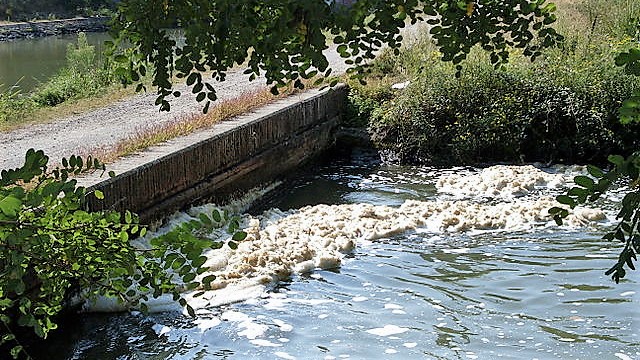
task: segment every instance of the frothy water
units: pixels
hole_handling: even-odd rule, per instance
[[[381,166],[359,158],[335,162],[280,188],[285,190],[263,207],[273,209],[243,218],[249,237],[237,251],[211,253],[209,268],[218,275],[217,290],[193,301],[199,311],[195,320],[176,313],[87,315],[53,338],[47,359],[410,359],[417,358],[438,359],[530,359],[639,358],[637,273],[633,272],[618,286],[603,274],[617,257],[618,247],[600,239],[609,214],[598,209],[583,209],[564,227],[556,227],[546,213],[553,197],[580,168],[494,167],[482,170],[461,168],[442,171],[429,168]]]

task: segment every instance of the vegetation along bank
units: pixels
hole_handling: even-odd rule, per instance
[[[640,80],[614,64],[616,55],[636,45],[640,39],[640,6],[632,2],[615,1],[614,11],[604,11],[605,3],[597,0],[563,1],[558,2],[558,30],[566,37],[560,46],[546,51],[532,63],[517,49],[510,50],[510,63],[497,68],[493,67],[487,54],[473,48],[457,77],[456,65],[440,61],[441,55],[426,32],[403,48],[398,57],[387,51],[376,60],[367,86],[354,86],[351,97],[353,120],[350,126],[367,126],[374,143],[381,150],[387,161],[441,165],[505,162],[524,162],[603,163],[611,153],[628,155],[640,147],[637,123],[621,124],[619,110],[622,103],[640,89]],[[409,84],[403,89],[391,89],[392,85],[405,82]]]
[[[102,15],[110,15],[115,9],[118,0],[5,0],[0,3],[0,22],[23,22],[39,20],[44,20],[65,19],[77,17],[88,17]]]

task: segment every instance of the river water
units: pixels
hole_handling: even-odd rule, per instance
[[[4,42],[0,42],[0,91],[16,86],[23,92],[28,92],[47,80],[58,72],[66,63],[66,52],[69,44],[77,44],[77,34],[64,35]],[[111,38],[105,33],[86,33],[88,42],[96,47],[96,52],[100,57],[104,48],[103,42]]]
[[[248,287],[242,295],[230,293],[220,306],[200,306],[196,320],[176,312],[99,314],[85,314],[70,320],[36,355],[45,359],[447,359],[640,359],[638,272],[630,272],[618,286],[602,273],[612,265],[619,249],[600,238],[607,221],[596,211],[585,215],[596,222],[575,221],[573,226],[558,227],[543,219],[508,206],[521,203],[531,207],[541,195],[562,191],[561,179],[576,173],[579,168],[525,169],[539,178],[532,187],[511,168],[493,168],[492,175],[470,167],[439,170],[426,167],[391,166],[378,163],[369,153],[355,153],[352,157],[339,158],[285,182],[253,208],[254,218],[259,218],[263,244],[269,243],[268,227],[279,223],[281,237],[293,236],[292,220],[313,222],[314,214],[323,208],[328,237],[343,238],[354,232],[355,246],[327,247],[323,260],[311,260],[315,266],[301,266],[274,285]],[[508,213],[506,217],[496,213],[490,225],[475,210]],[[298,246],[292,239],[271,251],[276,252]],[[460,207],[445,217],[442,203]],[[318,225],[306,230],[314,242]],[[406,221],[401,230],[384,224]],[[371,228],[363,225],[362,218],[375,219]],[[426,221],[408,220],[418,211]],[[333,248],[343,251],[332,263]],[[332,207],[304,206],[319,204],[336,205]]]

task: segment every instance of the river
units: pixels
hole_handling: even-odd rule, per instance
[[[10,87],[16,86],[23,92],[28,92],[47,80],[58,72],[66,63],[66,53],[68,45],[77,43],[77,35],[73,34],[11,41],[5,42],[0,42],[0,90],[4,90]],[[86,33],[88,42],[96,47],[97,54],[102,54],[104,47],[103,43],[111,37],[105,33]]]
[[[176,312],[99,314],[84,314],[69,320],[40,350],[42,359],[404,359],[640,359],[638,272],[632,272],[617,286],[604,272],[617,258],[618,247],[599,238],[610,223],[598,210],[585,210],[583,218],[560,228],[539,215],[545,205],[535,205],[540,197],[561,192],[565,180],[581,170],[577,167],[557,167],[540,170],[532,167],[461,168],[445,169],[383,165],[367,152],[355,153],[351,156],[341,157],[294,176],[253,206],[252,219],[259,219],[263,245],[270,241],[269,231],[288,240],[271,252],[293,251],[299,245],[292,239],[297,230],[291,224],[314,224],[314,214],[324,214],[313,227],[302,229],[310,241],[326,241],[323,258],[316,257],[310,266],[297,266],[291,275],[274,285],[246,287],[250,290],[217,306],[200,306],[196,320]],[[329,239],[351,237],[356,246],[331,247]],[[327,227],[326,240],[316,239],[319,227]],[[610,215],[612,203],[606,201],[599,205]],[[180,214],[172,217],[174,223],[188,215]],[[197,213],[208,206],[191,209]]]

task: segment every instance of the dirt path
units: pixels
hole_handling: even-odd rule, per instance
[[[160,112],[155,104],[156,96],[154,92],[134,96],[115,103],[105,108],[43,124],[35,125],[7,132],[0,132],[0,169],[14,168],[23,165],[25,151],[31,148],[44,150],[53,161],[92,149],[113,145],[135,133],[178,119],[201,112],[202,104],[195,101],[195,96],[183,85],[179,85],[175,88],[183,93],[182,97],[171,99],[171,112]],[[217,102],[234,98],[265,87],[264,77],[249,83],[248,77],[240,71],[229,74],[224,82],[214,83],[218,96]],[[325,53],[333,69],[333,74],[343,74],[347,67],[334,49],[330,49]],[[408,31],[414,33],[413,29]]]

